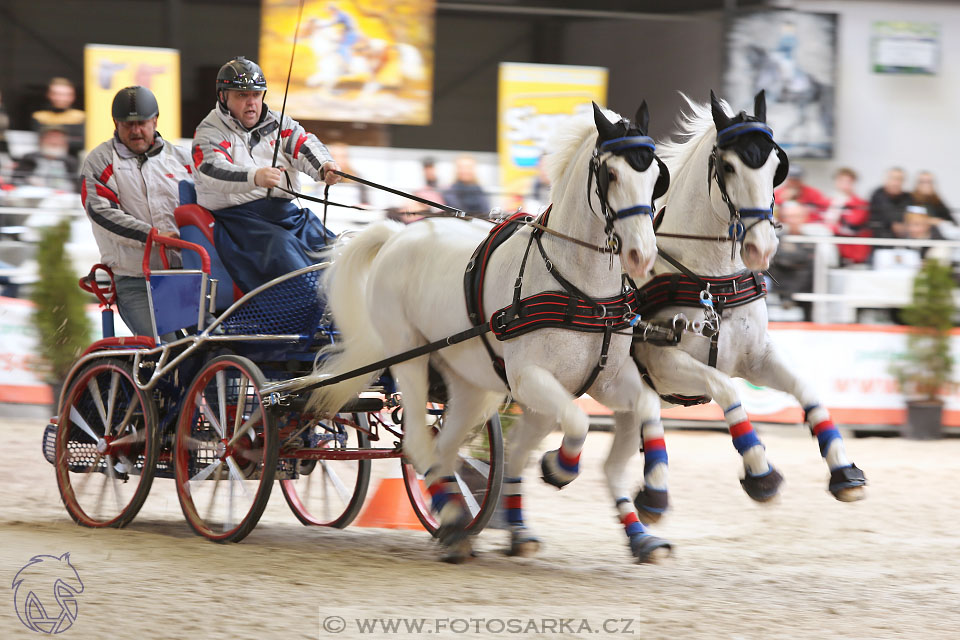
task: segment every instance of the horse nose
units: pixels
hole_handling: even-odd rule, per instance
[[[638,249],[634,248],[627,252],[625,268],[628,274],[634,277],[639,277],[647,275],[651,271],[656,256],[656,252],[646,258]]]
[[[745,260],[753,270],[760,270],[768,268],[773,254],[773,249],[768,249],[765,251],[761,251],[757,244],[749,243],[744,246],[745,252]]]

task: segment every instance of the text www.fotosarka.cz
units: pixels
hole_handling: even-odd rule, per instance
[[[380,635],[409,635],[433,634],[441,636],[476,634],[486,635],[523,635],[578,634],[635,635],[635,620],[631,618],[612,618],[598,619],[557,617],[503,618],[471,617],[373,617],[363,618],[326,615],[320,613],[319,638],[342,633]]]

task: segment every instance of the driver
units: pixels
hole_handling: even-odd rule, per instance
[[[274,187],[283,187],[295,192],[299,191],[299,171],[330,186],[340,181],[339,167],[323,144],[291,117],[284,116],[281,127],[280,114],[269,109],[263,101],[267,85],[259,66],[241,56],[231,60],[221,67],[216,80],[217,104],[198,126],[194,138],[193,151],[198,203],[211,211],[215,219],[214,236],[216,248],[224,265],[239,288],[246,292],[274,278],[315,263],[314,258],[332,236],[309,209],[301,209],[292,202],[292,196]],[[275,144],[280,145],[276,168],[272,164]]]

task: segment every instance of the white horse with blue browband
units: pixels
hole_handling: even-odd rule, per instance
[[[635,124],[595,108],[594,120],[579,119],[559,135],[549,163],[553,201],[547,227],[567,238],[545,233],[531,252],[533,228],[524,228],[504,242],[490,257],[482,291],[487,313],[511,305],[515,281],[523,268],[521,289],[524,296],[560,289],[558,274],[580,291],[599,300],[623,294],[622,270],[638,279],[647,275],[657,254],[650,209],[658,181],[662,192],[668,179],[646,136],[646,106],[642,106]],[[340,247],[326,281],[327,302],[343,339],[321,359],[313,380],[318,381],[469,329],[463,278],[475,248],[486,238],[489,227],[436,217],[403,227],[387,223],[374,225]],[[529,453],[547,431],[559,425],[564,435],[560,449],[544,455],[544,477],[560,487],[577,476],[579,456],[588,430],[588,417],[575,401],[574,392],[593,376],[605,340],[609,341],[605,361],[586,391],[611,408],[654,418],[659,415],[659,400],[642,382],[630,357],[631,335],[577,332],[564,328],[544,328],[505,341],[489,340],[496,356],[503,359],[509,391],[524,410],[524,418],[511,431],[506,463],[506,474],[518,478]],[[441,524],[440,538],[456,561],[469,555],[469,539],[463,535],[465,513],[458,487],[449,480],[464,433],[496,411],[508,392],[480,339],[475,338],[434,353],[390,367],[402,396],[404,415],[404,453],[428,483]],[[429,363],[443,376],[449,396],[444,427],[434,439],[426,422]],[[311,398],[312,408],[333,413],[365,387],[370,379],[360,378],[319,389]],[[634,554],[644,560],[668,545],[645,532],[628,499],[620,511],[634,514],[624,520]],[[537,543],[526,534],[521,520],[512,522],[514,539],[520,549]],[[618,244],[616,254],[597,251]],[[602,182],[602,197],[591,187]]]
[[[657,231],[660,254],[653,275],[682,273],[696,292],[706,280],[731,282],[736,274],[741,285],[757,280],[748,272],[766,270],[778,245],[772,213],[774,187],[786,177],[787,158],[765,123],[765,100],[762,90],[755,99],[754,116],[729,114],[725,103],[712,96],[710,106],[689,102],[692,112],[682,123],[682,141],[660,145],[673,179]],[[752,499],[765,502],[777,495],[783,477],[767,460],[765,448],[755,433],[730,377],[737,377],[794,395],[805,411],[805,419],[817,439],[830,472],[829,491],[840,501],[852,501],[864,498],[865,475],[847,457],[842,438],[813,389],[795,375],[775,347],[767,329],[767,315],[762,283],[757,282],[755,295],[746,295],[735,285],[723,295],[710,294],[716,304],[725,299],[731,302],[719,319],[719,337],[685,336],[677,346],[663,347],[638,342],[633,349],[637,362],[645,368],[656,391],[664,396],[703,396],[721,405],[736,449],[742,455],[745,472],[741,485]],[[656,309],[652,319],[669,320],[681,312],[696,322],[715,320],[715,308],[694,302],[690,304],[665,304]],[[666,483],[649,486],[636,499],[645,522],[655,521],[666,506]],[[617,430],[628,434],[642,418],[618,413]],[[654,508],[643,509],[654,493]]]

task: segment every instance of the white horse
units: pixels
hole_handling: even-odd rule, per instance
[[[517,476],[529,450],[543,436],[541,425],[560,426],[563,433],[561,449],[544,454],[545,477],[559,487],[577,477],[579,456],[588,430],[588,416],[576,405],[574,393],[596,374],[587,391],[612,409],[659,415],[657,396],[645,389],[630,358],[631,335],[581,332],[563,328],[543,328],[505,341],[489,340],[494,355],[502,360],[506,382],[499,376],[481,339],[475,338],[391,367],[402,396],[404,416],[404,453],[419,472],[424,473],[441,525],[438,536],[455,562],[469,556],[469,538],[464,535],[465,510],[458,486],[451,479],[456,452],[467,432],[497,410],[509,390],[524,409],[524,420],[510,431],[523,444],[513,445],[506,471]],[[578,119],[559,135],[550,164],[554,201],[548,217],[540,220],[552,233],[543,234],[532,251],[534,229],[527,225],[504,242],[488,259],[482,288],[483,322],[490,318],[490,310],[510,308],[516,283],[524,296],[558,290],[561,280],[594,299],[623,296],[621,269],[634,277],[645,277],[657,257],[650,211],[654,193],[665,188],[667,176],[646,135],[646,104],[638,112],[641,128],[595,107],[594,122]],[[470,327],[464,290],[464,270],[477,267],[471,257],[489,230],[458,220],[433,218],[405,226],[382,223],[365,230],[342,247],[325,281],[327,300],[342,339],[321,358],[311,383],[457,333]],[[429,363],[443,376],[448,393],[445,426],[434,439],[426,422]],[[311,409],[333,413],[369,383],[363,377],[318,389],[311,398]],[[663,546],[637,526],[632,527],[631,544],[646,553]],[[603,342],[609,342],[605,358],[600,358]],[[619,244],[619,251],[597,251]],[[645,544],[632,543],[645,535]]]
[[[750,274],[767,268],[778,246],[772,214],[773,188],[785,178],[788,160],[765,123],[766,101],[762,90],[755,98],[754,116],[728,114],[726,104],[711,94],[711,106],[689,102],[692,112],[681,122],[684,141],[663,145],[664,156],[674,179],[657,232],[660,254],[653,275],[685,273],[688,305],[679,306],[675,295],[660,298],[665,302],[651,317],[667,320],[682,312],[695,321],[710,320],[707,307],[697,299],[709,280],[714,307],[722,305],[718,339],[687,335],[678,346],[662,347],[637,342],[633,352],[659,394],[677,396],[710,396],[723,408],[734,444],[743,459],[745,477],[740,481],[750,497],[761,502],[775,497],[783,478],[770,463],[740,401],[731,377],[735,376],[792,394],[804,409],[806,422],[816,436],[830,472],[829,490],[839,501],[854,501],[864,498],[865,474],[848,460],[841,436],[812,388],[797,378],[775,348],[767,329],[767,309],[761,295],[762,281]],[[656,521],[661,509],[645,510],[643,493],[636,499],[644,522]],[[617,415],[618,426],[636,424],[637,416]],[[646,287],[648,303],[665,290],[653,288]],[[658,507],[666,507],[665,491],[656,502]],[[658,281],[667,287],[669,276]]]

